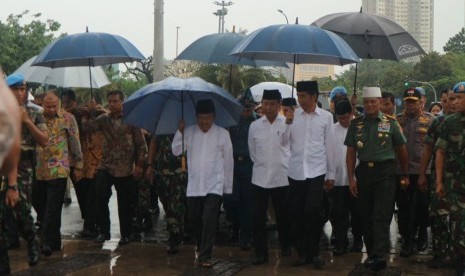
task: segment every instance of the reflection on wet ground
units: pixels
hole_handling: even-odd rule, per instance
[[[436,270],[428,269],[426,262],[431,259],[430,251],[421,252],[408,258],[399,257],[400,244],[398,243],[397,226],[394,219],[391,225],[391,254],[389,254],[389,268],[377,274],[365,269],[361,263],[367,258],[365,253],[349,253],[339,257],[332,257],[329,235],[332,229],[328,223],[325,227],[325,235],[322,240],[321,246],[323,250],[322,255],[326,262],[326,267],[322,270],[315,270],[311,265],[300,267],[291,266],[298,259],[294,251],[291,257],[281,257],[277,248],[277,239],[275,231],[270,231],[270,259],[268,264],[258,266],[250,265],[253,258],[253,251],[243,251],[237,246],[228,245],[228,232],[223,222],[217,237],[217,245],[214,250],[215,263],[213,267],[208,269],[194,266],[194,245],[187,241],[180,249],[179,253],[175,255],[167,255],[165,245],[167,234],[164,227],[163,213],[158,217],[154,217],[155,225],[154,229],[139,237],[143,242],[134,242],[122,247],[118,246],[119,232],[115,197],[111,201],[112,239],[101,245],[89,240],[80,239],[77,234],[81,229],[82,223],[77,202],[74,196],[72,205],[64,208],[62,228],[63,238],[63,251],[55,252],[48,258],[42,257],[39,265],[33,268],[28,268],[26,253],[25,242],[21,242],[21,248],[9,252],[13,275],[81,275],[85,276],[96,275],[247,275],[394,275],[456,275],[451,268]]]

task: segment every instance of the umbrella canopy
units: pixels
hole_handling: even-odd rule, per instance
[[[331,14],[324,16],[312,23],[312,25],[334,32],[343,38],[352,48],[360,58],[376,59],[399,60],[423,54],[426,54],[416,40],[403,28],[395,22],[385,17],[377,15],[364,13],[360,9],[360,12],[348,12]]]
[[[231,54],[237,56],[252,59],[281,61],[295,63],[293,64],[309,63],[343,65],[352,63],[359,62],[359,58],[346,42],[337,35],[329,31],[317,27],[294,24],[286,24],[282,25],[273,25],[256,30],[248,36],[242,41],[232,50]]]
[[[247,36],[243,34],[231,32],[229,33],[219,33],[207,35],[199,38],[189,45],[184,51],[180,53],[176,59],[181,60],[193,60],[209,64],[220,64],[243,65],[256,67],[263,66],[274,66],[287,67],[286,63],[278,61],[253,60],[229,55],[229,54],[234,47]]]
[[[264,90],[271,90],[278,89],[281,94],[282,98],[284,98],[293,97],[292,93],[293,87],[290,85],[284,83],[276,82],[261,82],[249,88],[253,97],[256,102],[261,102]]]
[[[95,87],[100,88],[111,83],[110,82],[105,73],[101,67],[90,67],[91,73],[89,76],[89,67],[84,66],[74,67],[53,68],[38,66],[31,66],[37,56],[34,56],[21,65],[14,73],[19,73],[23,75],[27,82],[31,82],[43,84],[54,85],[60,87],[79,87],[86,88]]]
[[[94,66],[127,62],[138,61],[146,59],[135,46],[125,38],[114,34],[90,32],[84,32],[65,36],[53,42],[44,48],[33,63],[34,66],[44,66],[54,68],[58,67],[79,66]]]
[[[225,90],[198,77],[183,79],[174,77],[170,77],[162,81],[150,84],[138,90],[127,99],[123,104],[123,121],[128,124],[145,129],[150,132],[158,135],[165,134],[172,134],[177,131],[179,120],[184,119],[186,126],[197,124],[195,106],[197,101],[201,99],[209,99],[213,100],[215,107],[215,123],[220,126],[225,127],[236,125],[238,121],[243,108],[241,104]]]

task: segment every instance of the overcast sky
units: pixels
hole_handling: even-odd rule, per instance
[[[144,55],[149,56],[153,51],[153,0],[60,0],[1,0],[0,19],[3,23],[9,14],[17,14],[27,9],[32,13],[42,13],[41,20],[52,19],[62,23],[61,31],[69,34],[81,32],[88,26],[90,31],[112,33],[120,35],[131,41]],[[300,24],[309,24],[321,17],[331,13],[359,11],[361,4],[360,0],[233,0],[234,4],[228,8],[228,14],[225,18],[225,29],[232,30],[233,24],[237,29],[246,29],[249,33],[259,28],[275,24],[285,24],[285,17],[276,10],[282,9],[292,23],[298,16]],[[220,7],[213,4],[214,0],[165,0],[164,10],[165,58],[172,59],[176,56],[176,27],[179,27],[179,53],[192,42],[202,36],[218,32],[218,17],[212,14]],[[442,52],[442,48],[449,38],[459,32],[464,25],[464,0],[436,0],[435,5],[434,50]],[[27,17],[28,22],[32,17]]]

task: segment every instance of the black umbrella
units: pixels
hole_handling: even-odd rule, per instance
[[[336,33],[348,43],[359,57],[363,59],[383,59],[399,61],[399,60],[419,55],[426,54],[416,40],[403,28],[395,22],[385,17],[378,15],[363,13],[361,8],[359,12],[348,12],[325,15],[311,24]],[[354,87],[355,94],[357,76],[357,65]]]

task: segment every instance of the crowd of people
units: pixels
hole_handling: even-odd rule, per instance
[[[404,111],[396,115],[395,96],[376,87],[363,87],[363,112],[358,110],[344,87],[335,87],[330,93],[331,111],[318,107],[319,90],[317,81],[301,81],[296,84],[297,101],[293,98],[283,99],[279,90],[264,90],[259,114],[254,112],[256,105],[250,93],[245,92],[239,100],[244,108],[237,126],[225,129],[215,124],[216,110],[213,100],[198,100],[196,104],[197,125],[188,126],[181,120],[174,135],[152,135],[141,129],[126,124],[122,121],[124,94],[117,90],[107,93],[107,109],[94,101],[79,105],[72,89],[60,94],[53,90],[47,91],[33,103],[28,100],[27,80],[17,73],[6,77],[7,87],[1,86],[0,119],[0,163],[2,179],[2,194],[0,208],[0,274],[9,273],[8,249],[19,247],[19,234],[27,243],[29,266],[38,264],[40,254],[47,256],[62,249],[61,232],[61,215],[68,179],[72,180],[83,220],[82,236],[102,243],[111,238],[109,203],[113,186],[116,191],[120,229],[120,247],[130,243],[137,223],[143,229],[151,229],[151,195],[156,193],[163,206],[168,234],[167,254],[177,253],[186,233],[191,233],[196,245],[195,264],[204,267],[212,267],[213,248],[222,205],[231,228],[231,240],[237,240],[243,250],[255,249],[254,266],[269,262],[267,222],[275,219],[282,258],[290,257],[295,249],[296,266],[312,265],[317,269],[323,269],[326,263],[320,254],[320,241],[325,223],[329,221],[332,226],[333,256],[341,256],[350,251],[361,252],[364,243],[368,256],[363,265],[376,272],[387,267],[385,256],[389,251],[389,228],[397,208],[398,230],[402,240],[401,258],[428,249],[428,227],[431,227],[433,256],[429,264],[430,268],[439,268],[454,264],[460,276],[465,269],[465,212],[463,207],[465,188],[465,81],[441,93],[441,102],[435,116],[425,110],[426,99],[422,88],[408,88],[403,95]],[[31,215],[32,206],[37,214],[36,223]],[[15,96],[17,104],[3,100]],[[350,232],[354,242],[349,244]]]

